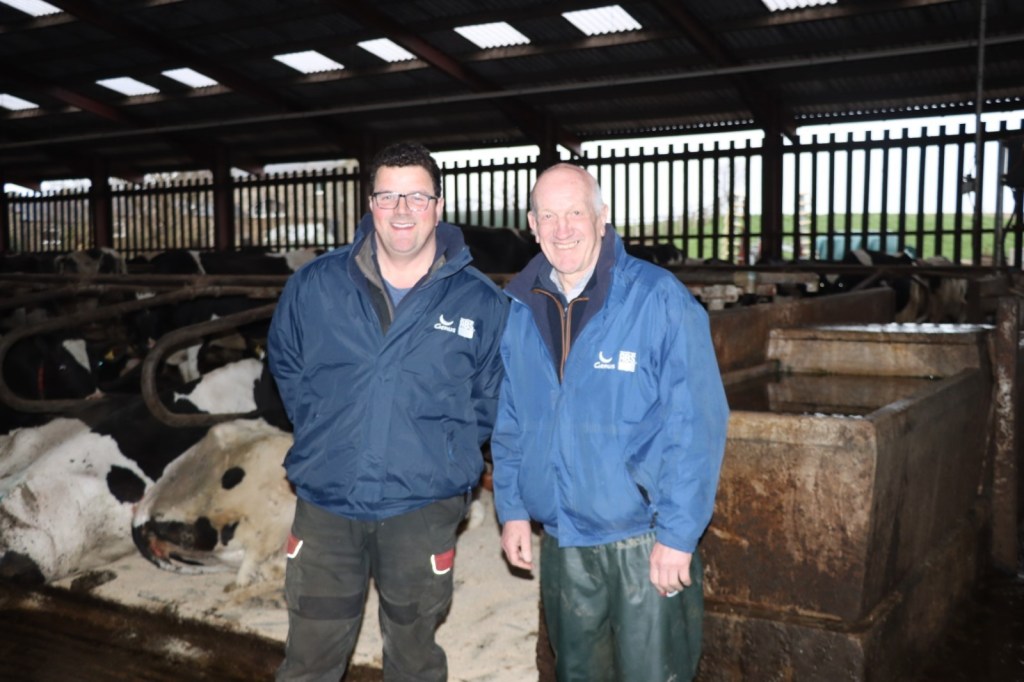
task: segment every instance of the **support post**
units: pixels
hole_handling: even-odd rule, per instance
[[[227,152],[219,145],[215,152],[213,173],[214,229],[214,248],[218,251],[227,251],[234,249],[235,235],[234,204],[233,184]]]
[[[777,262],[782,260],[782,211],[783,141],[781,133],[774,131],[766,131],[762,169],[762,192],[761,259],[769,259]]]
[[[1020,303],[1016,297],[1004,296],[998,301],[994,346],[994,410],[992,466],[992,522],[991,555],[993,567],[998,570],[1016,573],[1018,569],[1019,515],[1019,499],[1020,493],[1018,445],[1019,396],[1017,387],[1020,327]]]
[[[91,186],[89,192],[89,206],[90,220],[92,227],[92,244],[75,245],[75,248],[92,248],[113,247],[112,226],[112,200],[106,162],[98,161],[92,167]]]

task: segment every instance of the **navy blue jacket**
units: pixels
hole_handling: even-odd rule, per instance
[[[437,228],[437,258],[428,275],[393,309],[376,262],[372,218],[363,217],[354,243],[323,255],[303,266],[289,279],[276,308],[269,336],[269,363],[294,430],[295,441],[285,461],[287,475],[301,498],[347,518],[376,521],[470,491],[478,482],[484,466],[480,447],[491,433],[502,374],[499,346],[509,301],[487,277],[469,265],[471,258],[459,229],[442,221]]]

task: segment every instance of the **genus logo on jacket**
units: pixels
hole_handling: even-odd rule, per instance
[[[617,362],[613,362],[614,358],[605,355],[603,351],[599,351],[598,357],[598,361],[593,364],[595,369],[601,369],[616,370],[626,372],[636,372],[636,352],[623,350],[619,350]]]
[[[464,338],[473,339],[475,332],[474,320],[465,318],[459,318],[458,327],[454,326],[454,320],[447,320],[443,314],[441,314],[437,323],[434,324],[434,329],[451,333],[455,333]]]

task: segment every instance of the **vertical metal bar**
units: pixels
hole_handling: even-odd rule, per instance
[[[909,128],[902,128],[901,141],[899,153],[899,167],[900,173],[898,225],[897,223],[898,241],[901,249],[906,249],[909,245],[907,239],[907,205],[909,182],[908,168]],[[915,256],[919,253],[915,248]]]
[[[744,265],[756,262],[757,258],[752,251],[752,221],[750,201],[752,180],[753,176],[753,153],[751,149],[745,158],[745,167],[744,171],[745,179],[745,186],[743,206],[743,218],[744,226],[743,230],[744,240]]]
[[[800,254],[800,256],[812,260],[815,249],[816,243],[818,236],[818,221],[817,208],[818,204],[819,166],[819,154],[815,140],[812,141],[810,154],[811,158],[809,202],[809,229],[808,250],[807,254]]]
[[[925,220],[925,190],[927,161],[929,146],[924,143],[924,128],[921,129],[920,158],[917,181],[918,187],[918,193],[917,200],[918,210],[916,218],[916,242],[918,257],[920,258],[929,256],[934,254],[926,254],[924,246],[925,230],[924,222]]]
[[[727,157],[728,169],[728,184],[725,228],[726,242],[726,251],[725,258],[726,262],[734,264],[737,262],[736,255],[735,227],[736,215],[735,207],[737,195],[736,190],[736,168],[738,161],[738,157],[735,152],[736,148],[736,141],[730,141],[728,147],[729,153]]]
[[[964,237],[963,205],[965,173],[966,141],[966,124],[960,124],[956,145],[957,164],[956,168],[955,187],[956,195],[953,233],[954,231],[953,254],[952,261],[959,265],[962,261],[962,244]]]
[[[697,258],[704,259],[705,216],[704,207],[704,199],[705,169],[706,161],[703,154],[703,146],[698,156],[699,171],[698,178],[698,205],[697,210],[698,214],[697,227]]]
[[[944,254],[945,251],[943,242],[944,234],[944,210],[943,206],[945,185],[945,167],[946,149],[944,144],[941,141],[938,148],[938,183],[936,191],[936,204],[934,238],[934,250],[933,255]]]
[[[718,258],[721,213],[720,168],[721,159],[720,152],[720,143],[715,141],[713,149],[714,155],[712,160],[713,176],[712,220],[711,231],[710,258]]]
[[[843,254],[848,254],[851,250],[854,227],[853,228],[852,205],[853,201],[852,190],[853,161],[854,149],[852,143],[852,134],[846,133],[846,165],[845,188],[846,208],[844,226],[844,245]]]
[[[684,143],[682,167],[682,177],[681,181],[683,204],[681,220],[682,234],[683,239],[681,247],[684,257],[689,257],[691,244],[691,227],[689,218],[690,194],[689,182],[692,159],[690,159],[690,147],[689,143]]]
[[[802,218],[801,213],[802,204],[801,200],[802,168],[802,147],[796,146],[788,156],[792,159],[793,167],[793,177],[792,198],[793,204],[790,227],[790,233],[788,237],[791,241],[791,251],[793,258],[799,258],[801,254],[800,246],[802,227],[801,222]],[[783,218],[782,242],[784,245],[787,237],[784,225],[786,220]]]
[[[836,215],[835,209],[836,189],[836,160],[837,150],[835,144],[835,133],[830,133],[828,139],[829,143],[828,156],[828,207],[826,232],[827,236],[826,253],[826,260],[835,260]]]
[[[890,165],[889,160],[889,146],[890,134],[889,130],[883,130],[882,146],[880,148],[882,155],[882,171],[880,175],[879,182],[881,186],[880,195],[880,216],[879,221],[880,251],[884,253],[888,252],[888,187],[889,169]]]
[[[871,142],[873,142],[873,133],[869,131],[866,135],[866,141],[863,149],[864,155],[864,176],[862,202],[862,218],[861,222],[862,240],[862,244],[861,248],[868,249],[868,236],[870,229],[870,196],[872,173],[871,174],[872,156],[872,151]],[[884,252],[884,245],[882,245],[880,250]]]

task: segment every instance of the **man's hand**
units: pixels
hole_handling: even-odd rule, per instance
[[[690,569],[692,554],[668,547],[655,541],[650,557],[650,580],[662,596],[678,592],[691,585]]]
[[[507,559],[512,566],[532,571],[532,532],[530,522],[525,520],[510,520],[505,523],[502,529],[501,545]]]

